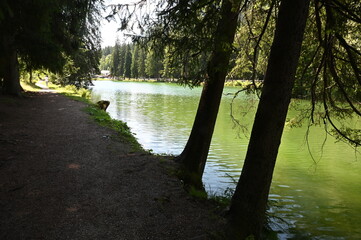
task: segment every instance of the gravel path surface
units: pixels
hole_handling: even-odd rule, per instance
[[[185,193],[179,181],[169,174],[169,168],[175,166],[169,161],[163,161],[158,157],[138,152],[132,152],[130,146],[111,137],[117,133],[113,131],[96,125],[82,109],[85,104],[51,92],[31,93],[30,97],[22,99],[0,96],[0,239],[88,239],[127,239],[131,240],[142,239],[209,239],[208,233],[217,229],[218,223],[210,211],[211,206],[193,199]]]

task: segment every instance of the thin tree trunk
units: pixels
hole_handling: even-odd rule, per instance
[[[202,189],[202,176],[207,158],[219,107],[223,90],[225,78],[227,73],[229,61],[232,50],[232,46],[236,30],[241,0],[223,0],[221,8],[221,18],[218,23],[217,29],[215,35],[214,49],[211,57],[208,63],[207,71],[209,78],[205,83],[200,100],[196,116],[190,136],[185,148],[178,159],[184,166],[183,179],[185,183]]]
[[[33,71],[31,68],[29,71],[29,82],[32,83],[33,81],[32,82],[33,78]]]
[[[228,233],[232,236],[231,239],[243,239],[252,235],[259,240],[264,221],[267,201],[275,164],[290,100],[300,53],[305,25],[308,16],[309,0],[282,0],[277,21],[275,35],[270,54],[263,90],[255,118],[244,166],[234,195],[232,199],[229,215]]]

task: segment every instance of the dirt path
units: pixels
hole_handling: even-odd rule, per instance
[[[191,199],[183,190],[179,181],[167,174],[167,163],[162,162],[157,157],[141,153],[132,153],[129,145],[120,142],[111,137],[115,132],[96,125],[82,109],[84,104],[54,93],[44,92],[33,94],[29,98],[21,99],[0,97],[0,239],[88,239],[127,239],[131,240],[142,239],[208,239],[206,234],[216,229],[217,225],[209,212],[210,207]]]

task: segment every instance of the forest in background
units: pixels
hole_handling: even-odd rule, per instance
[[[222,95],[225,79],[248,79],[252,81],[263,79],[262,90],[255,84],[251,86],[260,97],[242,173],[231,201],[226,232],[230,239],[260,238],[263,227],[268,196],[284,125],[291,97],[301,97],[310,99],[310,106],[303,111],[303,120],[310,126],[316,124],[324,126],[327,133],[356,147],[360,146],[360,129],[351,129],[346,122],[354,117],[360,117],[361,51],[361,5],[359,0],[262,0],[258,1],[244,0],[180,0],[157,0],[158,8],[148,15],[136,16],[134,8],[148,7],[148,1],[140,0],[132,4],[120,4],[110,5],[111,12],[109,18],[120,18],[120,30],[127,30],[139,20],[138,26],[144,30],[139,37],[133,37],[135,45],[117,43],[110,57],[110,70],[115,77],[135,77],[172,78],[191,87],[203,83],[203,89],[190,137],[182,153],[175,160],[182,164],[180,176],[186,188],[202,188],[202,177]],[[34,71],[52,73],[62,85],[74,84],[78,87],[91,83],[90,76],[98,71],[99,43],[98,26],[100,18],[99,14],[103,1],[92,0],[66,1],[55,1],[36,0],[32,1],[6,0],[0,3],[0,88],[2,93],[21,96],[20,74],[29,74],[31,81]]]

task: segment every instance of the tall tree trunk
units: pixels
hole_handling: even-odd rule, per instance
[[[13,46],[13,38],[8,36],[3,36],[1,39],[2,49],[4,50],[0,57],[0,63],[1,71],[0,71],[3,76],[3,93],[6,94],[21,96],[22,89],[20,83],[18,63],[17,54],[16,50]]]
[[[29,71],[29,82],[32,83],[33,81],[32,82],[33,78],[33,71],[31,68]]]
[[[275,35],[272,46],[265,78],[263,90],[256,114],[246,157],[242,172],[233,197],[229,214],[228,233],[232,235],[231,239],[244,239],[252,234],[257,239],[259,239],[264,222],[267,201],[275,164],[290,100],[300,53],[305,25],[308,16],[309,0],[282,0],[277,21]]]
[[[221,8],[221,17],[218,23],[215,36],[214,48],[207,67],[207,71],[209,79],[205,82],[199,104],[192,130],[188,141],[183,151],[178,159],[183,165],[184,169],[183,176],[185,183],[194,186],[198,188],[202,188],[202,176],[207,158],[220,103],[229,63],[230,56],[232,51],[232,46],[236,30],[238,18],[238,14],[242,0],[223,0]]]

